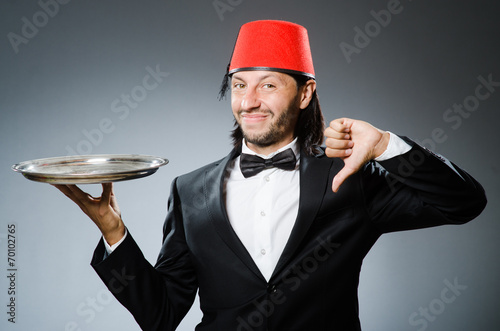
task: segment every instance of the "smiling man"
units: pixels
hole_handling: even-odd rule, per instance
[[[360,330],[357,293],[359,274],[363,258],[383,233],[448,224],[460,224],[472,220],[483,210],[486,200],[482,187],[466,172],[408,139],[376,128],[366,122],[345,118],[336,119],[324,130],[307,31],[301,25],[280,21],[257,21],[242,25],[221,91],[223,97],[229,87],[235,126],[232,136],[234,148],[225,158],[176,179],[172,183],[161,250],[155,267],[146,260],[122,220],[111,184],[103,184],[102,197],[93,198],[75,186],[57,186],[60,190],[78,204],[100,229],[103,236],[93,256],[92,265],[116,297],[131,312],[143,330],[174,330],[190,308],[198,290],[203,318],[195,330],[287,330]],[[320,147],[324,131],[326,147]]]

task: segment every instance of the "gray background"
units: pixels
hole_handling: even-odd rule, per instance
[[[225,155],[230,149],[229,133],[233,125],[229,101],[217,101],[218,89],[240,25],[254,19],[286,19],[308,27],[317,76],[319,96],[327,121],[344,116],[366,120],[375,126],[414,138],[448,157],[475,176],[485,187],[490,202],[483,214],[469,224],[383,235],[366,258],[359,283],[360,316],[364,330],[500,330],[499,267],[499,166],[497,125],[499,121],[500,87],[496,88],[457,124],[443,119],[446,110],[474,95],[481,76],[500,83],[499,6],[495,1],[456,1],[402,0],[386,26],[371,32],[370,43],[351,56],[349,63],[339,45],[344,42],[354,46],[355,28],[373,27],[371,11],[379,12],[395,1],[303,1],[217,0],[226,9],[217,11],[213,1],[67,1],[56,8],[53,1],[1,1],[0,110],[0,185],[0,330],[139,330],[130,314],[111,297],[88,263],[99,236],[98,230],[74,204],[49,185],[29,181],[9,169],[13,163],[37,158],[66,155],[71,148],[78,153],[137,153],[168,157],[171,163],[146,179],[117,183],[115,187],[123,217],[148,260],[154,263],[161,244],[161,231],[171,179]],[[17,224],[17,324],[7,323],[7,225]],[[154,88],[141,95],[143,80],[155,68],[169,74]],[[201,316],[197,302],[178,330],[193,330]],[[461,285],[454,302],[445,303],[440,299],[447,281]],[[9,32],[22,37],[25,21],[38,23],[38,32],[24,27],[25,41],[14,47],[9,40]],[[120,95],[135,93],[135,101],[126,114]],[[432,140],[432,131],[440,127],[447,139]],[[418,311],[421,307],[435,313],[426,320]],[[100,186],[84,186],[92,194],[100,194]],[[111,123],[109,127],[97,134],[101,121]],[[52,3],[45,12],[41,3]]]

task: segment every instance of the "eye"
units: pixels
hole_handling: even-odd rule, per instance
[[[276,87],[272,84],[269,83],[265,84],[263,86],[264,89],[269,89],[274,88]]]
[[[242,83],[235,83],[233,86],[234,89],[242,89],[246,86]]]

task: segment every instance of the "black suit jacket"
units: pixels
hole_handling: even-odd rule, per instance
[[[164,226],[164,240],[156,265],[152,267],[146,260],[130,234],[110,256],[103,260],[105,246],[100,241],[92,261],[93,267],[117,298],[132,314],[143,330],[174,330],[191,306],[198,288],[203,319],[195,330],[287,330],[360,330],[357,293],[359,275],[362,260],[382,233],[470,221],[481,212],[486,202],[483,189],[474,179],[442,157],[435,155],[407,140],[413,147],[407,154],[379,163],[371,162],[345,182],[337,194],[331,191],[331,180],[343,166],[342,160],[329,158],[321,153],[316,156],[301,155],[300,172],[300,195],[298,215],[289,240],[270,280],[266,281],[231,227],[226,213],[223,192],[223,181],[226,167],[240,152],[234,149],[226,158],[173,180],[167,216]]]

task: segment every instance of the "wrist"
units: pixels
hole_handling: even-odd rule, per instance
[[[387,131],[380,131],[382,135],[379,141],[376,145],[374,149],[374,153],[373,158],[374,159],[380,156],[386,151],[389,144],[390,138],[390,133]]]
[[[125,227],[122,221],[120,223],[115,229],[109,230],[105,232],[103,231],[102,233],[103,237],[107,243],[111,246],[118,242],[122,239],[125,234]]]

